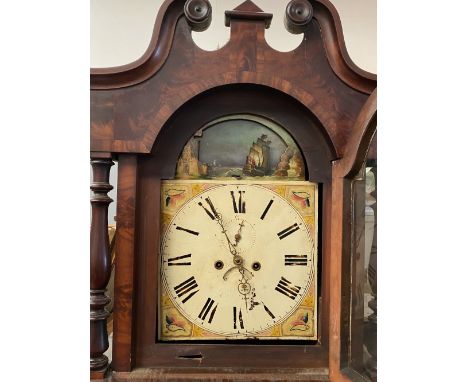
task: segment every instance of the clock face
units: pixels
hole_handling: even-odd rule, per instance
[[[302,214],[285,199],[268,188],[261,185],[232,183],[213,186],[190,199],[177,210],[163,237],[161,273],[166,292],[175,307],[187,321],[208,332],[227,338],[251,338],[279,324],[295,313],[315,280],[315,243]],[[175,319],[166,314],[164,325],[175,327]],[[172,191],[176,196],[178,192],[177,188]]]

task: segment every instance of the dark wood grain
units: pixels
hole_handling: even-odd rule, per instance
[[[175,172],[177,160],[187,140],[202,126],[212,121],[227,115],[248,114],[261,116],[285,128],[294,138],[305,158],[307,170],[310,179],[319,182],[325,182],[331,180],[330,163],[338,157],[330,138],[321,124],[305,107],[287,94],[264,87],[254,86],[246,84],[237,84],[214,89],[191,100],[185,104],[170,117],[161,131],[153,148],[153,154],[158,165],[155,170],[162,179],[172,178]]]
[[[124,371],[130,371],[131,367],[133,338],[132,333],[133,320],[134,272],[135,240],[135,222],[137,170],[137,157],[133,154],[121,154],[119,157],[117,207],[117,230],[114,286],[115,290],[114,309],[113,313],[114,319],[113,349],[112,364],[113,370]]]
[[[363,106],[356,120],[349,138],[344,157],[342,159],[337,165],[337,169],[341,176],[345,176],[350,179],[354,177],[361,168],[368,155],[369,150],[374,146],[374,150],[372,155],[376,157],[376,139],[372,139],[376,133],[377,123],[377,89],[371,95]],[[373,145],[371,145],[371,141],[374,141]]]
[[[331,209],[331,232],[333,237],[330,250],[331,254],[330,259],[330,298],[331,302],[330,307],[329,333],[330,337],[329,357],[330,379],[333,381],[340,380],[341,376],[340,370],[341,368],[340,361],[341,307],[341,268],[343,240],[343,186],[344,188],[343,179],[333,174],[332,186]]]
[[[110,298],[105,294],[106,288],[109,281],[111,270],[111,261],[109,249],[108,226],[108,206],[113,200],[106,194],[113,188],[109,183],[109,177],[110,169],[113,164],[112,159],[101,156],[101,158],[92,158],[91,162],[93,174],[92,182],[90,187],[93,192],[91,199],[92,213],[90,236],[90,333],[90,369],[94,372],[93,376],[99,376],[99,372],[105,373],[108,365],[108,358],[103,354],[108,348],[107,328],[106,323],[109,314],[104,307],[110,302]]]
[[[331,162],[333,151],[326,137],[320,134],[320,127],[310,128],[318,122],[301,110],[301,105],[294,100],[269,91],[257,92],[243,85],[235,89],[231,89],[228,94],[214,92],[198,98],[174,115],[159,136],[151,156],[143,157],[139,162],[139,174],[137,210],[137,225],[139,234],[137,240],[137,272],[139,276],[137,281],[136,324],[136,341],[135,366],[144,368],[156,365],[163,367],[183,367],[190,362],[200,362],[196,360],[181,359],[180,356],[201,354],[203,358],[202,365],[206,367],[261,368],[270,369],[274,367],[308,369],[328,367],[328,313],[329,309],[328,278],[330,228],[329,230]],[[318,343],[288,344],[287,349],[288,357],[284,356],[285,346],[272,345],[265,341],[256,341],[257,347],[244,343],[228,344],[162,343],[157,340],[157,321],[158,281],[160,258],[159,250],[160,246],[160,180],[173,175],[176,160],[188,137],[196,131],[196,127],[221,115],[231,114],[244,110],[248,105],[255,114],[269,118],[288,127],[289,132],[295,137],[300,137],[304,149],[303,153],[306,161],[310,180],[320,182],[323,186],[323,202],[320,209],[320,218],[322,231],[319,243],[320,271],[319,279],[320,290],[318,309],[319,327],[319,339]],[[188,117],[194,124],[186,123]],[[258,356],[259,350],[263,356]]]
[[[351,196],[350,181],[362,165],[376,130],[376,76],[360,69],[352,62],[346,50],[338,13],[328,0],[293,0],[285,14],[287,27],[295,33],[305,33],[301,45],[291,52],[278,52],[267,44],[264,34],[272,17],[249,0],[225,14],[231,33],[229,42],[218,51],[204,51],[194,44],[190,31],[206,28],[211,18],[209,0],[166,0],[157,17],[150,45],[144,55],[133,63],[117,68],[91,69],[91,148],[96,158],[110,165],[110,154],[119,159],[117,222],[118,228],[115,285],[113,372],[112,379],[118,381],[199,381],[211,378],[215,380],[276,381],[318,380],[345,381],[352,373],[347,356],[349,328],[351,222],[350,217]],[[292,136],[305,157],[308,179],[320,183],[319,208],[319,230],[318,341],[313,343],[162,343],[157,340],[160,209],[160,179],[172,178],[178,157],[188,139],[201,127],[218,118],[234,114],[251,114],[266,118],[284,127]],[[103,199],[93,209],[92,235],[99,237],[99,251],[92,250],[92,258],[101,259],[91,266],[99,286],[106,280],[107,269],[103,247],[105,238],[101,228],[108,202]],[[98,362],[107,345],[101,327],[97,325],[90,333]],[[95,288],[100,312],[105,304],[103,287]],[[200,354],[201,358],[182,358]],[[103,175],[99,170],[96,176],[101,180]],[[290,13],[301,8],[301,14]]]
[[[351,59],[346,49],[341,22],[338,14],[336,10],[329,0],[317,0],[312,2],[314,10],[314,17],[320,26],[323,42],[330,65],[336,75],[349,86],[358,91],[369,94],[376,88],[376,75],[365,71],[359,68]]]
[[[291,52],[278,52],[267,44],[264,37],[264,22],[235,19],[231,26],[231,39],[222,49],[212,52],[203,51],[192,42],[190,27],[181,16],[183,12],[182,5],[176,1],[166,4],[167,12],[158,31],[160,37],[162,27],[166,32],[165,39],[173,38],[173,45],[161,40],[162,45],[157,51],[157,55],[164,55],[164,64],[147,62],[138,66],[138,70],[149,70],[147,80],[138,87],[128,87],[129,83],[121,83],[112,76],[130,76],[133,80],[136,76],[131,70],[92,76],[92,89],[101,89],[99,81],[108,81],[108,91],[91,91],[92,133],[92,149],[98,151],[129,152],[149,153],[163,125],[174,112],[191,99],[204,92],[217,87],[237,83],[257,84],[272,88],[296,98],[318,118],[333,141],[339,156],[343,155],[344,146],[357,116],[368,96],[375,88],[377,82],[351,70],[348,58],[341,56],[342,48],[336,46],[332,52],[329,45],[338,38],[340,29],[333,24],[333,13],[321,10],[311,23],[300,46]],[[367,83],[367,90],[353,86],[357,82]]]

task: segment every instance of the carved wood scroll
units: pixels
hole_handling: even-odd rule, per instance
[[[162,6],[155,25],[153,37],[146,53],[137,62],[117,68],[93,69],[91,73],[91,151],[147,153],[151,152],[157,137],[164,125],[176,110],[195,97],[216,88],[240,83],[272,88],[289,95],[304,105],[318,119],[333,143],[338,158],[343,156],[356,119],[365,102],[376,86],[376,76],[360,69],[351,61],[346,51],[339,18],[335,9],[328,0],[293,0],[284,11],[287,27],[295,33],[304,32],[304,39],[299,47],[291,52],[279,52],[271,48],[265,40],[264,30],[269,26],[272,15],[264,12],[249,0],[234,9],[226,12],[226,20],[231,29],[230,41],[218,51],[208,52],[201,49],[192,41],[191,29],[200,30],[206,28],[211,18],[211,8],[207,0],[167,0]]]

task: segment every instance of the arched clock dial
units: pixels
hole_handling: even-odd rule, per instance
[[[231,338],[248,338],[284,321],[298,308],[314,278],[315,244],[301,214],[287,201],[271,190],[260,185],[234,183],[214,186],[187,201],[177,212],[166,231],[162,244],[162,278],[172,302],[188,320],[210,332]]]

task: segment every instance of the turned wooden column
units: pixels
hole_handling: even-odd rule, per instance
[[[90,356],[90,362],[91,378],[102,378],[107,370],[108,364],[108,359],[103,353],[109,348],[107,328],[106,324],[109,313],[105,308],[111,299],[105,294],[107,285],[111,274],[111,261],[109,248],[108,225],[108,206],[113,200],[106,194],[113,188],[109,183],[110,168],[114,164],[109,154],[101,157],[92,157],[91,162],[93,176],[92,178],[91,189],[93,193],[91,197],[92,215],[90,238]]]

